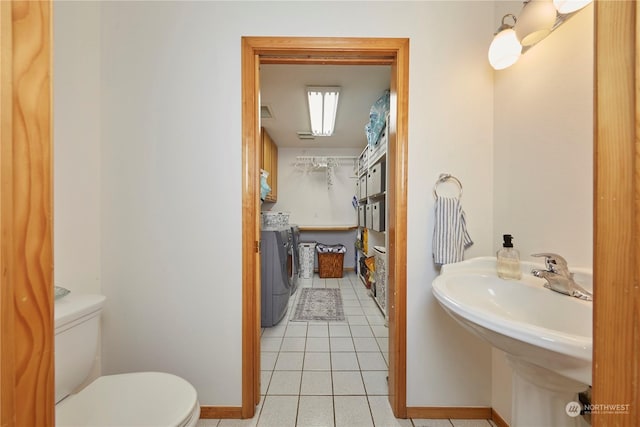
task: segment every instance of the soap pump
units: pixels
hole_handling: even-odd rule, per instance
[[[509,234],[503,234],[503,246],[497,253],[497,273],[500,278],[505,279],[521,279],[520,260],[520,255],[518,250],[514,248],[512,242],[513,236]]]

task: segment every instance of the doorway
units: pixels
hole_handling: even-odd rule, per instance
[[[259,104],[260,77],[259,64],[387,65],[391,67],[390,89],[391,93],[390,124],[387,160],[389,171],[388,201],[389,211],[388,239],[389,333],[389,401],[396,418],[406,418],[406,239],[407,168],[408,134],[408,70],[409,40],[392,38],[299,38],[277,37],[243,37],[242,42],[243,170],[243,304],[242,418],[251,418],[260,399],[260,318],[259,203],[259,171],[261,154]]]

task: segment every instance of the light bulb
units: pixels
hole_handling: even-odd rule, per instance
[[[489,62],[494,69],[499,70],[506,68],[514,64],[520,57],[522,48],[521,44],[518,42],[515,31],[511,28],[507,28],[496,34],[490,46],[488,54]]]

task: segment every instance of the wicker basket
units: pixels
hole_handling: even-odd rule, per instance
[[[344,253],[318,253],[318,262],[319,278],[343,278],[343,271]]]

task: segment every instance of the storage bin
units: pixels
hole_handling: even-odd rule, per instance
[[[371,222],[368,227],[376,231],[381,232],[385,231],[385,204],[383,200],[371,203]]]
[[[318,254],[318,270],[320,278],[339,278],[343,277],[344,254],[347,248],[343,245],[327,245],[318,243],[316,247]]]
[[[366,211],[366,204],[362,204],[358,206],[358,225],[361,227],[367,227],[365,215]]]
[[[372,204],[367,204],[365,208],[365,219],[366,227],[368,228],[372,228],[373,220],[373,215],[372,217],[373,212],[372,208]]]
[[[383,161],[372,166],[367,176],[367,195],[370,196],[381,194],[385,191],[385,178],[386,174],[385,169],[385,162]]]
[[[314,261],[316,242],[301,242],[298,246],[299,266],[300,270],[299,273],[299,277],[305,279],[309,279],[313,278],[314,268]]]
[[[374,295],[383,311],[386,313],[387,299],[387,294],[386,290],[387,286],[386,279],[386,247],[374,246],[375,271],[374,275],[375,279],[373,284],[374,288]]]
[[[290,213],[288,212],[262,211],[261,214],[261,228],[281,228],[289,226],[289,219]]]
[[[358,183],[359,191],[359,199],[366,199],[367,195],[367,174],[363,174],[359,179],[359,185]]]

